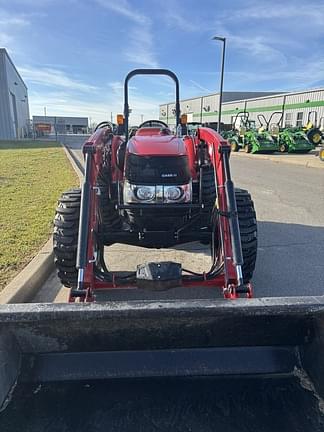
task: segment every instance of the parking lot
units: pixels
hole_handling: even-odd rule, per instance
[[[257,213],[259,242],[257,263],[253,281],[255,297],[315,295],[323,294],[324,287],[322,274],[324,234],[324,203],[323,199],[324,181],[323,170],[319,168],[312,168],[300,162],[306,159],[317,164],[317,159],[314,154],[294,156],[300,159],[298,164],[284,162],[289,155],[275,155],[270,158],[277,158],[276,163],[266,155],[247,155],[242,152],[232,154],[232,169],[235,185],[249,190],[253,197]],[[167,259],[182,262],[187,267],[197,270],[207,270],[210,263],[209,249],[199,244],[193,243],[188,245],[161,251],[117,244],[106,249],[106,258],[110,269],[121,269],[134,270],[137,264],[147,261]],[[159,298],[177,298],[185,296],[214,297],[220,294],[215,290],[203,289],[193,292],[180,289],[157,293],[143,293],[138,290],[117,291],[111,292],[111,298],[140,298],[153,296]],[[34,301],[54,301],[63,302],[67,300],[68,290],[60,285],[56,275],[52,273]],[[76,158],[82,163],[82,154],[78,145],[74,144],[71,150]]]

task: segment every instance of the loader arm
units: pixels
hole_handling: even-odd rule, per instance
[[[209,153],[214,169],[217,194],[215,205],[215,210],[218,215],[220,223],[220,235],[222,247],[224,263],[225,285],[225,295],[231,298],[235,298],[238,293],[246,293],[251,296],[251,286],[247,287],[243,286],[242,268],[243,259],[236,202],[235,197],[234,184],[231,178],[229,160],[231,145],[212,129],[203,127],[197,129],[197,136],[198,140],[202,140],[207,144]]]

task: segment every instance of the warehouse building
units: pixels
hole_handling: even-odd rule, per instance
[[[217,122],[218,117],[219,93],[215,93],[209,95],[186,99],[180,101],[180,109],[182,114],[187,113],[188,122],[208,122],[213,123]],[[276,92],[223,92],[223,104],[234,101],[276,94]],[[159,116],[160,119],[170,125],[175,125],[175,102],[160,105]]]
[[[28,95],[27,87],[9,56],[7,52],[4,48],[0,48],[0,139],[19,139],[27,137],[30,132],[29,110]]]
[[[74,117],[52,116],[33,116],[33,128],[36,135],[39,136],[58,133],[59,134],[84,134],[88,132],[88,117]]]
[[[257,92],[253,95],[248,92],[224,92],[222,108],[222,123],[228,126],[232,124],[238,112],[243,111],[249,113],[249,120],[255,120],[257,127],[262,114],[267,122],[273,112],[278,112],[283,113],[273,116],[273,121],[277,123],[280,119],[280,125],[286,127],[306,125],[309,119],[318,126],[324,127],[324,89],[318,89],[295,92],[284,93],[276,92],[262,94]],[[218,117],[218,111],[219,93],[181,101],[181,112],[187,114],[188,122],[194,121],[204,123],[216,124]],[[175,124],[175,102],[161,105],[159,119],[171,125]]]

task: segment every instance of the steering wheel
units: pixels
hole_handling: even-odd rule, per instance
[[[94,131],[98,131],[97,130],[105,127],[109,127],[111,130],[112,131],[114,130],[114,126],[112,122],[108,121],[104,121],[100,123],[95,127]]]
[[[147,127],[158,127],[169,128],[169,126],[165,123],[163,121],[157,120],[147,120],[140,124],[138,128]]]

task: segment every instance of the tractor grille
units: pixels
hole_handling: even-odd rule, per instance
[[[130,183],[137,184],[175,184],[180,185],[190,183],[190,173],[187,156],[140,156],[132,154],[128,154],[126,162],[125,177]]]

